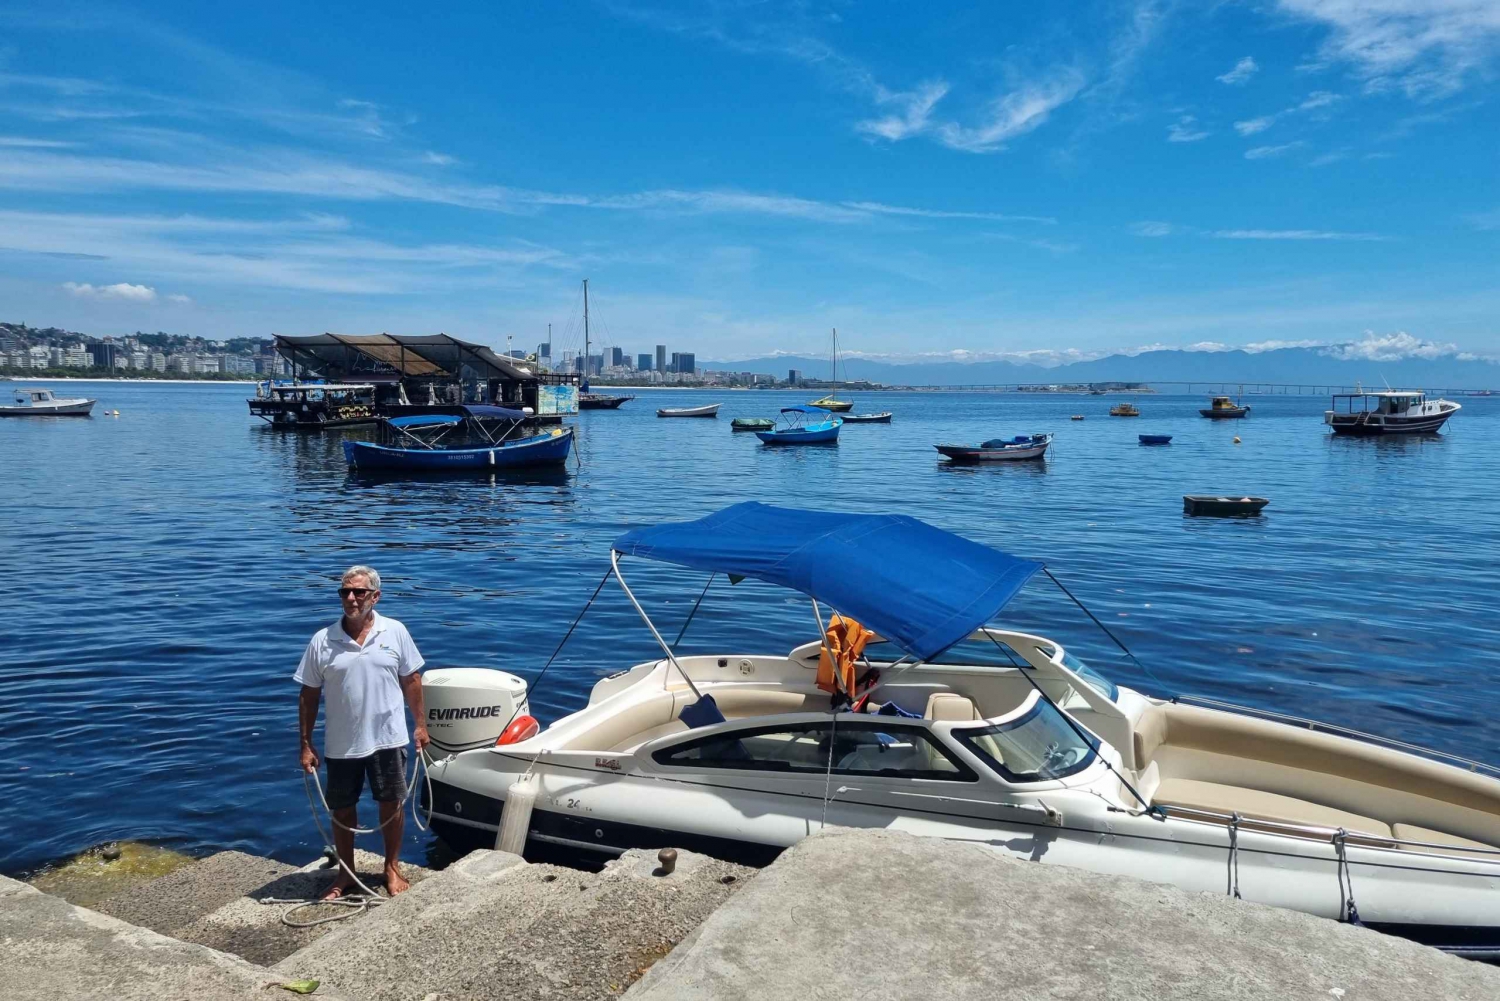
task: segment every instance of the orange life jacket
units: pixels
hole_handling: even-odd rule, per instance
[[[835,614],[831,619],[826,631],[826,639],[821,649],[816,679],[817,687],[832,694],[844,693],[852,698],[855,694],[857,663],[866,646],[875,634],[855,620]]]

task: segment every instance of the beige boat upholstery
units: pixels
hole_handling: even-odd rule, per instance
[[[982,718],[972,700],[964,696],[951,692],[935,692],[929,696],[924,715],[926,719],[934,721],[974,721]]]
[[[1500,783],[1496,779],[1391,749],[1300,727],[1196,706],[1161,704],[1147,708],[1135,725],[1133,747],[1137,770],[1156,762],[1162,777],[1153,802],[1284,822],[1294,822],[1470,847],[1500,844]]]
[[[601,718],[592,726],[567,741],[559,749],[624,751],[652,739],[687,729],[678,719],[682,707],[697,700],[686,687],[663,692],[649,701],[636,704]],[[830,696],[809,685],[807,690],[768,689],[715,687],[711,693],[726,719],[741,719],[758,716],[827,710]]]

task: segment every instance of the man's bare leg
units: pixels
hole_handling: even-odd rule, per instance
[[[380,818],[384,839],[385,860],[384,871],[387,892],[393,896],[410,888],[409,882],[402,874],[399,865],[399,858],[404,829],[403,801],[397,800],[379,802]]]
[[[354,862],[354,834],[351,829],[358,825],[357,807],[352,806],[347,808],[332,810],[331,815],[334,821],[333,837],[337,856],[348,867],[348,871],[339,868],[331,885],[324,895],[324,899],[332,899],[345,895],[356,887],[349,873],[355,871]]]

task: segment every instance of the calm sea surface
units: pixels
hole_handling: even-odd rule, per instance
[[[1119,681],[1157,694],[1198,693],[1319,718],[1500,763],[1500,501],[1500,399],[1470,399],[1440,437],[1337,441],[1319,424],[1325,397],[1252,396],[1249,420],[1213,423],[1196,415],[1205,398],[1140,395],[1140,419],[1106,417],[1114,397],[939,393],[859,394],[857,410],[893,409],[893,425],[846,426],[837,447],[772,449],[730,429],[728,417],[768,415],[809,395],[777,392],[646,392],[619,411],[580,414],[577,462],[566,473],[416,482],[363,482],[347,475],[338,435],[272,433],[246,412],[244,385],[58,384],[85,391],[121,417],[0,421],[0,872],[19,872],[108,839],[145,839],[196,853],[229,847],[302,863],[319,851],[297,767],[295,665],[310,634],[340,614],[335,589],[343,567],[368,562],[385,575],[381,612],[405,621],[430,664],[488,666],[534,677],[605,571],[610,540],[634,525],[697,517],[743,499],[810,508],[907,513],[1009,552],[1044,560],[1156,675],[1144,676],[1044,578],[1036,578],[1004,613],[1007,624],[1052,636]],[[617,587],[608,586],[531,701],[544,723],[583,704],[596,678],[654,656],[656,647]],[[731,589],[719,579],[684,640],[690,652],[781,652],[816,635],[807,601],[750,582]],[[981,468],[950,468],[931,444],[1041,431],[1058,433],[1048,461]],[[665,634],[674,635],[705,580],[633,560],[624,569]],[[1261,519],[1185,519],[1184,492],[1252,491],[1273,500]],[[725,401],[720,420],[657,420],[655,407]],[[1141,432],[1174,434],[1170,447],[1139,447]],[[412,831],[406,857],[423,860],[431,843]]]

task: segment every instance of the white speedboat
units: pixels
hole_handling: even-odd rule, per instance
[[[1409,433],[1432,433],[1440,430],[1449,418],[1462,408],[1460,404],[1443,399],[1427,400],[1425,393],[1413,391],[1386,391],[1335,395],[1332,399],[1332,409],[1325,411],[1324,420],[1337,435],[1370,436]],[[1344,409],[1340,410],[1340,401],[1344,401]]]
[[[0,404],[0,417],[63,416],[88,416],[97,400],[82,398],[58,398],[49,389],[31,388],[19,388],[13,391],[13,404]]]
[[[666,655],[599,680],[585,707],[540,730],[527,713],[524,681],[499,671],[428,671],[424,688],[435,755],[428,804],[434,830],[458,847],[493,846],[503,826],[531,852],[561,848],[606,860],[629,848],[675,846],[760,865],[824,825],[893,829],[978,843],[1014,857],[1163,882],[1351,921],[1473,956],[1500,956],[1500,781],[1489,767],[1318,724],[1201,700],[1163,700],[1112,684],[1047,637],[987,625],[1042,564],[1002,554],[906,517],[795,511],[746,502],[699,520],[630,531],[612,545],[613,572]],[[779,654],[674,655],[618,573],[622,554],[790,587],[810,597],[822,632],[821,602],[836,613],[823,636]],[[853,635],[846,615],[875,634],[848,674],[835,669],[831,654]],[[818,684],[825,656],[828,678],[859,677],[836,697]]]

